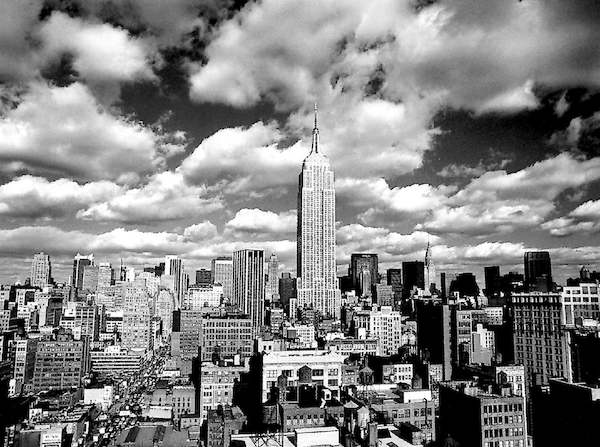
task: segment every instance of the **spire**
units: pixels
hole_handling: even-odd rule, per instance
[[[314,108],[314,126],[312,136],[312,140],[311,153],[313,152],[318,153],[319,134],[318,125],[318,111],[317,104],[315,101]]]
[[[425,256],[425,265],[429,267],[431,259],[430,246],[429,238],[428,239]]]

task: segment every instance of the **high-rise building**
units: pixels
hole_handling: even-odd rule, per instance
[[[401,299],[402,293],[402,270],[397,268],[387,269],[387,284],[391,286],[393,291],[394,297],[394,304],[398,303]]]
[[[101,262],[98,267],[98,288],[105,288],[111,286],[114,282],[114,272],[110,263],[108,262]]]
[[[317,123],[317,112],[315,107],[315,120],[312,138],[311,153],[305,158],[299,178],[298,206],[297,245],[297,307],[302,308],[311,308],[326,316],[339,317],[341,305],[341,293],[338,286],[335,251],[336,244],[335,225],[335,202],[334,173],[330,166],[328,158],[319,151],[319,131]]]
[[[279,278],[279,292],[280,302],[283,307],[289,316],[289,310],[290,302],[294,302],[296,298],[297,291],[296,290],[296,278],[293,278],[290,273],[282,273],[281,278]]]
[[[389,307],[384,306],[380,311],[372,310],[357,311],[354,315],[353,319],[355,328],[359,336],[362,329],[364,330],[367,338],[375,339],[379,339],[379,350],[378,355],[391,355],[398,354],[399,349],[402,345],[402,334],[401,313],[398,311],[394,311]]]
[[[498,266],[484,266],[485,289],[485,293],[487,297],[496,296],[501,292],[501,286],[500,267]]]
[[[415,288],[423,290],[425,289],[425,265],[423,261],[409,261],[402,263],[402,276],[403,294],[405,297],[410,296],[411,291]]]
[[[429,242],[428,242],[425,254],[424,267],[424,282],[426,292],[431,292],[432,289],[435,289],[436,283],[436,274],[434,261],[433,261]]]
[[[50,256],[43,252],[34,254],[32,262],[30,278],[31,286],[36,287],[43,288],[51,282],[51,263]]]
[[[371,296],[374,285],[378,283],[378,258],[377,254],[353,253],[351,256],[349,275],[352,282],[352,287],[356,292],[358,296]]]
[[[72,285],[78,289],[83,289],[83,282],[84,272],[85,266],[94,265],[94,254],[86,255],[82,255],[78,253],[75,257],[73,261],[72,281]]]
[[[81,377],[87,363],[85,344],[83,340],[75,341],[71,335],[62,330],[57,334],[55,339],[43,340],[38,343],[35,359],[35,363],[33,381],[33,392],[66,389],[79,386]]]
[[[243,359],[251,356],[256,330],[253,325],[253,321],[248,318],[226,317],[203,317],[201,320],[201,326],[199,329],[199,345],[201,349],[201,361],[211,361],[213,355],[218,354],[221,359],[230,358],[238,354]]]
[[[195,285],[208,285],[212,284],[212,272],[209,270],[202,268],[195,271]]]
[[[184,292],[186,287],[185,280],[185,274],[182,260],[176,256],[172,255],[167,255],[165,258],[165,270],[164,275],[168,277],[175,301],[175,309],[180,309]]]
[[[278,274],[279,264],[278,259],[275,253],[272,253],[268,261],[268,270],[267,275],[266,294],[265,299],[271,301],[279,301],[279,281]]]
[[[98,285],[99,267],[94,265],[88,265],[84,267],[84,269],[82,286],[82,290],[93,292],[97,290]]]
[[[148,302],[149,298],[147,291],[143,289],[132,286],[124,287],[123,303],[123,323],[122,346],[131,353],[135,353],[139,355],[144,355],[150,348],[151,337],[150,332],[150,310]]]
[[[244,249],[233,252],[233,304],[250,317],[253,327],[257,328],[263,325],[264,319],[264,299],[265,289],[264,285],[265,281],[264,270],[264,251],[255,249]]]
[[[211,261],[211,272],[214,285],[215,284],[219,284],[223,286],[223,298],[225,302],[230,303],[232,298],[233,265],[232,257],[219,257]]]
[[[545,251],[538,251],[536,252],[526,252],[524,255],[524,261],[525,283],[526,290],[532,291],[547,292],[552,291],[552,282],[551,261],[549,252]]]

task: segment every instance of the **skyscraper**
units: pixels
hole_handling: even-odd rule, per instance
[[[424,271],[425,291],[430,293],[432,286],[435,287],[436,283],[436,277],[435,266],[432,258],[430,245],[428,241],[425,254],[425,258],[424,265],[425,269]]]
[[[487,297],[499,295],[501,287],[500,268],[499,266],[484,266],[485,288],[485,293]]]
[[[552,291],[552,279],[550,253],[546,251],[538,251],[536,252],[525,252],[524,257],[525,285],[527,290],[531,291],[548,292]]]
[[[315,104],[315,118],[312,136],[312,145],[310,154],[305,158],[299,178],[297,236],[297,304],[299,308],[311,308],[318,311],[323,315],[339,318],[341,297],[336,274],[335,239],[335,201],[334,174],[327,157],[319,152],[319,133],[317,121],[317,110]]]
[[[272,253],[268,261],[268,266],[266,292],[266,299],[270,301],[279,301],[279,283],[278,272],[279,266],[278,259],[275,253]]]
[[[240,310],[249,315],[252,322],[252,326],[256,328],[262,326],[264,319],[264,300],[265,289],[264,285],[265,281],[264,272],[264,251],[255,249],[243,249],[233,252],[233,304],[238,306]]]
[[[73,262],[72,285],[78,289],[82,289],[83,285],[83,281],[84,271],[85,266],[94,265],[94,258],[93,254],[87,255],[82,255],[78,253],[75,257]]]
[[[175,309],[180,309],[183,295],[186,287],[183,262],[178,256],[168,255],[165,258],[165,271],[164,275],[172,277],[172,285],[171,289],[173,292],[175,303]]]
[[[103,262],[99,264],[98,271],[98,288],[105,288],[110,286],[114,281],[114,277],[113,279],[114,273],[111,264],[108,262]]]
[[[30,276],[31,286],[43,288],[51,281],[51,263],[49,255],[43,252],[34,254],[31,267],[31,272]]]
[[[401,300],[402,288],[402,273],[401,269],[393,268],[387,270],[387,284],[391,286],[394,294],[394,305]]]
[[[351,278],[353,288],[359,296],[371,296],[372,288],[374,285],[378,283],[378,258],[377,254],[355,253],[351,254],[350,271],[349,273]]]
[[[405,297],[409,296],[414,287],[424,290],[425,288],[425,273],[424,275],[425,267],[424,262],[419,261],[402,262],[402,273],[403,295]]]

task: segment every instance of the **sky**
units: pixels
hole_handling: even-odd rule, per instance
[[[261,248],[279,255],[282,271],[295,271],[297,182],[303,158],[309,153],[314,103],[318,103],[321,146],[336,172],[337,270],[343,275],[352,252],[378,252],[381,270],[423,257],[429,241],[438,273],[474,272],[481,283],[485,265],[501,265],[501,271],[521,271],[524,250],[550,250],[555,280],[576,276],[581,265],[600,270],[600,11],[595,0],[449,1],[415,0],[264,0],[260,1],[134,0],[57,1],[11,0],[0,2],[0,282],[25,281],[34,252],[45,251],[51,255],[55,280],[66,282],[75,253],[93,253],[98,261],[122,262],[139,268],[156,264],[167,254],[181,255],[189,272],[239,248]]]

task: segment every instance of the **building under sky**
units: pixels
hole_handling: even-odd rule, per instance
[[[312,136],[311,152],[304,160],[299,178],[298,201],[297,254],[297,273],[298,279],[297,294],[298,308],[313,308],[325,315],[338,316],[340,308],[341,296],[337,281],[335,249],[336,245],[335,226],[335,200],[334,173],[326,156],[319,151],[319,132],[317,120],[317,110],[315,105],[315,121]]]

